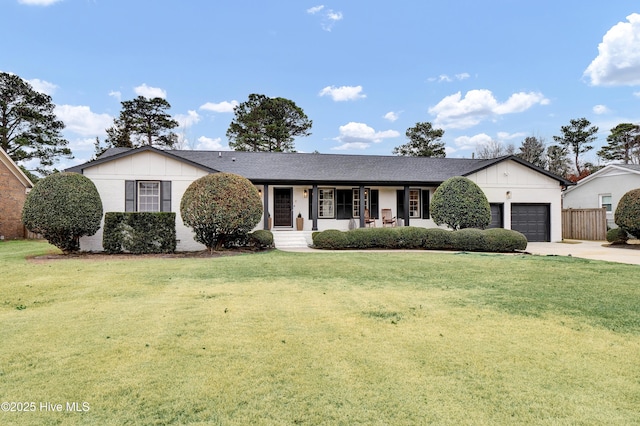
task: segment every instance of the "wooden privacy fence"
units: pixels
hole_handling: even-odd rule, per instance
[[[596,240],[606,240],[607,227],[606,208],[575,209],[562,209],[562,235],[563,239]]]

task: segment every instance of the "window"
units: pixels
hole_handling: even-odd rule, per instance
[[[160,212],[160,182],[154,182],[140,181],[138,184],[138,212]]]
[[[318,218],[335,218],[334,205],[334,197],[335,193],[334,189],[319,189],[318,208]]]
[[[612,212],[612,196],[609,194],[602,194],[604,195],[600,195],[600,205],[601,207],[605,207],[607,212]]]
[[[172,208],[171,203],[171,181],[125,181],[125,212],[170,212]]]
[[[352,190],[353,194],[353,210],[352,217],[356,218],[360,218],[360,192],[359,188],[355,188]],[[365,189],[364,194],[364,203],[365,209],[370,208],[369,203],[369,195],[370,189]]]
[[[353,206],[352,191],[350,190],[346,190],[336,189],[336,219],[352,219],[352,204]]]
[[[409,189],[409,216],[419,218],[420,216],[420,190],[416,189]]]

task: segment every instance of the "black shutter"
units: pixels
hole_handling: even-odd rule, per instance
[[[161,181],[160,186],[160,192],[161,196],[160,205],[160,212],[171,212],[171,181]]]
[[[353,209],[353,194],[351,189],[347,190],[336,190],[336,207],[337,219],[351,219],[353,215],[352,213]]]
[[[404,190],[397,190],[397,218],[404,218]]]
[[[377,190],[370,190],[370,200],[369,198],[370,206],[370,217],[373,218],[378,219],[379,217],[379,190],[375,189]]]
[[[429,201],[430,191],[428,190],[422,190],[422,218],[425,219],[429,219],[430,217],[430,212],[429,210],[430,206]]]
[[[308,219],[311,220],[313,219],[312,215],[313,203],[313,198],[314,196],[313,189],[309,189],[308,194]]]
[[[125,183],[125,212],[134,212],[137,210],[136,195],[136,181],[128,180]]]

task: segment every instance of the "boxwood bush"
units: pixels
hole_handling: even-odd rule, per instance
[[[314,233],[312,237],[313,239],[313,243],[316,248],[329,249],[339,249],[352,248],[348,243],[346,233],[338,230],[325,230],[325,231]]]
[[[482,230],[470,228],[456,231],[451,231],[439,228],[396,227],[398,228],[361,228],[344,232],[336,230],[317,232],[312,235],[314,247],[321,249],[411,249],[446,250],[497,252],[512,252],[526,249],[527,241],[524,235],[516,231],[501,229],[494,229]]]
[[[77,173],[60,172],[50,175],[38,181],[28,195],[24,204],[22,214],[22,220],[27,229],[35,233],[40,233],[51,243],[66,253],[80,250],[79,237],[93,235],[99,230],[103,212],[103,208],[100,196],[94,183],[87,177]]]
[[[623,195],[619,202],[614,215],[614,221],[616,225],[637,238],[640,238],[640,187],[629,191]]]
[[[175,251],[177,245],[175,223],[175,213],[167,212],[154,213],[150,212],[106,212],[103,234],[103,247],[104,251],[111,254],[125,252],[136,254],[157,253],[171,253]]]
[[[626,244],[629,238],[628,233],[624,229],[617,227],[619,228],[614,228],[607,231],[606,237],[607,241],[615,245],[622,244]]]
[[[261,249],[271,248],[274,247],[274,240],[273,233],[268,230],[257,230],[250,233],[249,236],[249,245],[256,248]]]
[[[432,218],[436,224],[440,225],[444,224],[454,230],[469,228],[479,228],[484,229],[490,224],[491,218],[490,204],[481,188],[476,183],[465,177],[457,176],[448,179],[439,186],[434,193],[431,201],[430,208]]]
[[[483,231],[485,240],[488,247],[491,248],[490,252],[512,252],[526,249],[528,242],[525,235],[516,231],[499,228],[493,228],[491,229],[487,229]]]
[[[181,201],[180,210],[182,219],[185,225],[192,228],[194,232],[194,239],[198,242],[203,244],[210,250],[218,250],[226,246],[241,245],[246,242],[248,233],[259,223],[263,213],[262,201],[255,186],[246,178],[235,174],[227,173],[215,173],[200,178],[191,183],[183,195]]]

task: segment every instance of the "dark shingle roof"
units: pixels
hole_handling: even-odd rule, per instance
[[[144,150],[152,150],[192,164],[211,172],[219,171],[238,174],[247,178],[256,183],[282,183],[287,182],[329,184],[355,184],[360,183],[384,185],[415,184],[438,184],[453,176],[465,176],[507,159],[512,159],[532,168],[557,180],[564,185],[569,183],[562,178],[551,174],[515,157],[510,156],[487,160],[483,159],[437,158],[390,156],[256,152],[170,150],[164,151],[149,147],[144,147],[133,150],[124,148],[111,149],[94,161],[70,168],[68,171],[82,172],[85,168]]]

